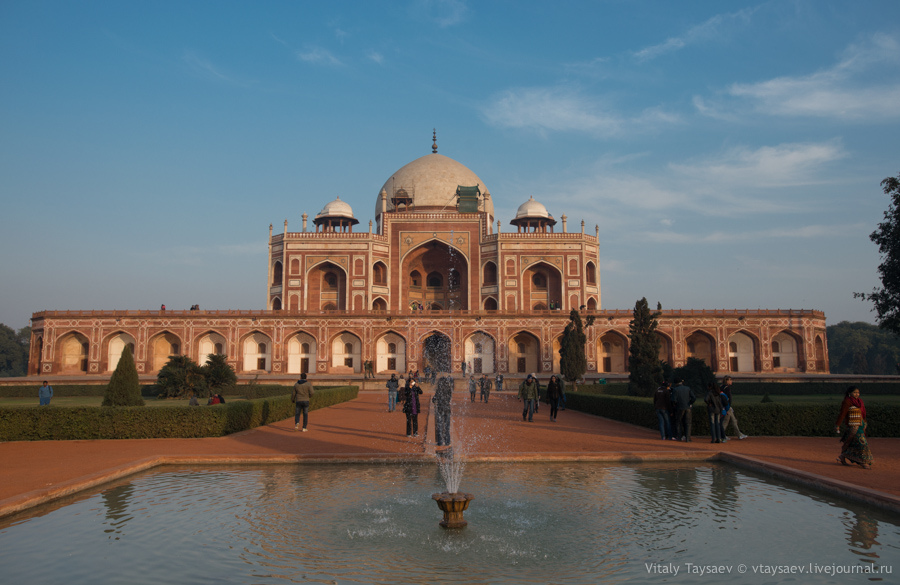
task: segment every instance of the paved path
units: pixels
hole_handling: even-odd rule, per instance
[[[163,463],[266,462],[329,459],[361,460],[430,457],[435,450],[432,418],[429,414],[430,393],[423,395],[419,438],[405,437],[405,416],[399,410],[387,413],[385,392],[363,392],[352,402],[310,412],[309,433],[294,432],[292,419],[222,438],[16,442],[0,443],[0,517]],[[659,432],[569,410],[560,412],[557,422],[549,421],[549,407],[543,404],[533,423],[521,421],[521,403],[510,395],[493,393],[489,403],[469,402],[468,392],[456,392],[453,404],[453,448],[471,459],[527,460],[532,459],[581,459],[619,461],[701,459],[718,458],[780,474],[866,500],[900,511],[900,439],[870,439],[876,466],[871,470],[840,466],[835,460],[840,448],[837,438],[757,437],[710,445],[708,437],[695,437],[692,443],[659,440]]]

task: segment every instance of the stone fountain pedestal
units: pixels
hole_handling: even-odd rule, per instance
[[[470,501],[475,498],[471,494],[459,492],[453,493],[444,492],[432,494],[432,497],[444,514],[443,520],[439,524],[445,528],[461,528],[467,526],[467,521],[463,518],[463,513],[468,507]]]

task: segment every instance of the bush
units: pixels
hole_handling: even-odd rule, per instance
[[[197,396],[206,396],[208,391],[208,384],[201,367],[189,357],[182,355],[173,355],[158,373],[156,386],[160,389],[159,397],[175,397],[190,396],[192,393]]]
[[[839,411],[832,405],[804,404],[782,404],[773,402],[739,406],[737,413],[741,429],[747,435],[768,436],[834,436],[834,423]],[[658,423],[652,399],[579,393],[567,393],[566,408],[572,409],[644,427],[656,429]],[[873,437],[900,437],[900,406],[883,404],[867,405],[868,424],[867,433]],[[692,410],[692,435],[709,435],[709,422],[705,404],[695,404]]]
[[[223,405],[189,408],[183,404],[150,408],[124,407],[75,407],[71,408],[39,407],[0,408],[0,441],[27,440],[59,440],[216,437],[250,429],[289,418],[293,415],[294,405],[287,394],[248,401],[229,402]],[[353,386],[319,389],[310,401],[310,409],[314,410],[355,399],[358,395],[358,388]]]
[[[120,359],[107,387],[104,395],[103,406],[144,406],[144,402],[141,396],[141,390],[137,370],[132,355],[130,347],[126,346],[121,355]]]

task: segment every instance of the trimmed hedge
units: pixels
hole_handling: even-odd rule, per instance
[[[251,399],[283,395],[291,392],[292,385],[264,384],[242,384],[220,390],[223,396],[244,397]],[[89,385],[57,385],[51,384],[54,390],[54,397],[66,396],[73,397],[96,396],[104,396],[107,384]],[[0,398],[37,397],[39,384],[33,385],[20,385],[0,386]],[[146,398],[157,398],[160,390],[153,384],[141,386],[141,395]],[[316,385],[317,390],[329,387]]]
[[[825,436],[834,437],[834,423],[839,411],[832,405],[759,403],[739,406],[736,411],[741,431],[752,436]],[[585,394],[579,393],[566,393],[566,407],[571,409],[653,429],[658,429],[657,415],[651,399],[643,398]],[[873,404],[866,407],[869,424],[867,434],[872,437],[900,437],[900,405]],[[705,404],[700,400],[692,408],[692,435],[709,436],[709,421]]]
[[[282,387],[282,395],[246,401],[237,401],[211,407],[165,406],[152,408],[138,407],[82,407],[62,408],[36,406],[32,407],[0,408],[0,441],[109,439],[217,437],[246,430],[292,417],[295,406],[284,392],[287,387]],[[359,394],[356,386],[317,389],[310,401],[310,409],[314,410],[355,399]]]

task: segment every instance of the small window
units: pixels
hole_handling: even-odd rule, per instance
[[[778,341],[773,341],[772,344],[772,351],[775,353],[779,353],[781,352],[780,345]]]
[[[443,278],[439,273],[433,272],[428,275],[427,280],[427,287],[432,288],[441,288],[443,285]]]
[[[353,344],[349,342],[348,342],[344,344],[344,353],[349,354],[353,353]]]
[[[180,348],[179,344],[175,343],[172,343],[170,348],[171,350],[171,354],[175,355],[179,354],[179,350]],[[87,345],[86,343],[85,346]]]
[[[394,354],[395,353],[396,353],[397,348],[395,343],[389,343],[388,346],[388,353]]]
[[[258,343],[258,353],[261,354],[265,354],[267,349],[267,345],[264,343]]]
[[[310,344],[308,343],[302,343],[301,346],[301,353],[306,354],[310,353]]]
[[[337,290],[338,286],[338,281],[337,277],[334,273],[330,272],[324,275],[325,288],[329,290]]]
[[[224,354],[223,347],[224,346],[220,343],[216,343],[214,346],[214,352],[217,354]]]
[[[738,347],[736,343],[734,342],[730,342],[729,345],[729,351],[735,353],[737,353],[738,349]]]
[[[477,354],[483,353],[483,345],[480,343],[475,343],[474,345],[474,349],[475,353],[479,353]]]
[[[413,271],[410,275],[410,286],[416,288],[421,287],[421,274],[417,271]]]
[[[518,353],[525,353],[526,349],[524,344],[522,343],[518,343],[517,345],[517,349]]]
[[[547,281],[546,276],[542,273],[537,273],[533,275],[532,281],[535,287],[539,289],[547,289]]]

